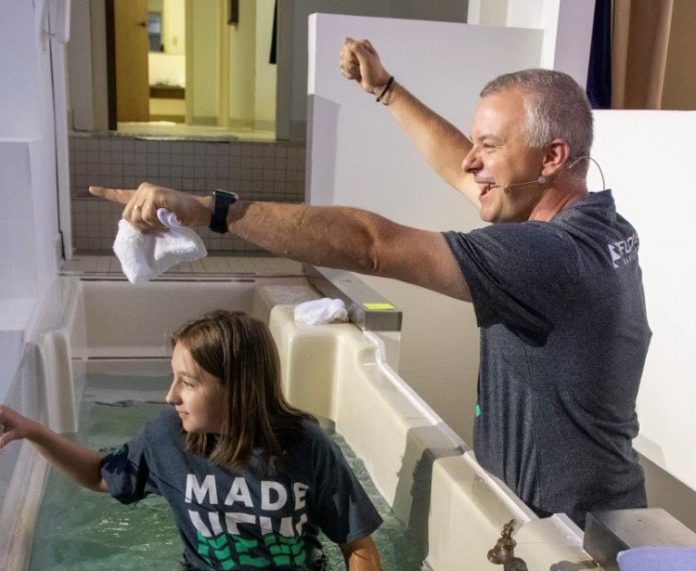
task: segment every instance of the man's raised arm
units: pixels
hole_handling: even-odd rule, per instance
[[[363,90],[378,97],[383,94],[381,101],[387,104],[393,115],[433,169],[450,185],[465,195],[474,205],[478,206],[479,188],[473,181],[471,176],[461,169],[462,161],[471,147],[471,141],[459,130],[449,122],[426,106],[397,81],[393,80],[386,90],[390,75],[381,63],[378,53],[368,40],[359,41],[346,37],[340,56],[340,68],[344,77],[358,82]]]

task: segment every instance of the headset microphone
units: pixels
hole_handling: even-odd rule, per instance
[[[521,186],[525,186],[533,184],[537,184],[542,185],[546,183],[546,177],[541,174],[538,178],[532,181],[523,182],[505,185],[495,184],[491,185],[490,188],[500,188],[507,189]]]
[[[507,189],[535,184],[542,185],[547,182],[547,178],[541,174],[536,180],[529,181],[505,185],[497,184],[493,184],[488,188],[500,188]],[[598,162],[593,158],[588,155],[584,155],[573,160],[568,166],[568,170],[572,170],[581,160],[587,160],[595,164],[597,167],[602,180],[602,186],[605,191],[606,189],[604,174]]]
[[[568,170],[572,170],[580,161],[586,159],[590,162],[595,164],[599,172],[602,182],[602,186],[603,190],[607,190],[604,174],[602,169],[598,162],[592,157],[588,155],[584,155],[579,157],[572,161],[568,167]]]

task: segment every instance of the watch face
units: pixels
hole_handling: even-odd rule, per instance
[[[222,189],[216,189],[213,194],[217,196],[218,194],[222,196],[223,197],[228,197],[232,199],[233,200],[237,200],[238,196],[235,192]]]

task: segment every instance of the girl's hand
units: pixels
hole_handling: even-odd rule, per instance
[[[10,441],[27,438],[31,438],[37,423],[23,416],[12,409],[4,405],[0,405],[0,427],[3,431],[0,435],[0,449],[4,448]]]

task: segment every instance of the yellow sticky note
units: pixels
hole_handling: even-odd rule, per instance
[[[366,309],[374,311],[394,311],[397,309],[392,304],[385,302],[366,302],[362,304]]]

